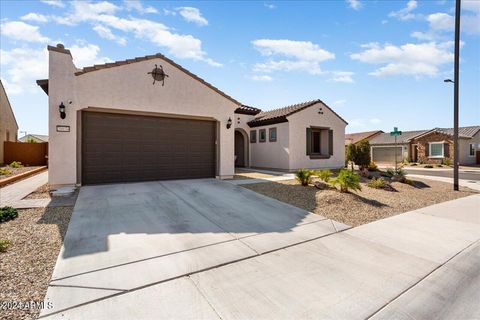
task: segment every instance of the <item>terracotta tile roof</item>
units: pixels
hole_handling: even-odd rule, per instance
[[[358,142],[376,135],[377,134],[382,133],[384,132],[380,130],[376,130],[374,131],[362,132],[347,134],[345,136],[345,140],[349,140],[349,144],[350,143],[354,144]]]
[[[235,113],[239,114],[256,115],[261,112],[261,109],[244,105],[242,105],[236,109],[235,112]]]
[[[105,69],[139,62],[149,60],[160,58],[167,62],[196,80],[205,85],[229,100],[238,105],[241,105],[241,103],[204,80],[186,69],[172,60],[164,56],[163,54],[157,53],[157,54],[138,57],[131,59],[122,60],[109,63],[101,64],[83,68],[76,72],[75,71],[75,75],[78,76],[91,72]]]
[[[322,103],[325,107],[329,109],[339,118],[344,122],[349,124],[324,103],[319,99],[315,99],[317,100],[308,101],[288,106],[267,111],[263,111],[257,114],[255,118],[251,121],[247,123],[250,127],[255,127],[272,124],[278,123],[287,122],[287,117],[295,113],[305,109],[313,105],[318,103]]]

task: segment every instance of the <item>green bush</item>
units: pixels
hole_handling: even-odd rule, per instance
[[[10,171],[4,168],[0,168],[0,176],[3,175],[7,175],[11,173]]]
[[[385,176],[390,177],[390,178],[394,176],[395,174],[395,169],[391,168],[387,168],[386,173],[385,171]]]
[[[330,180],[330,184],[335,187],[338,185],[340,186],[340,191],[343,192],[349,192],[350,189],[354,191],[357,191],[361,190],[360,180],[360,176],[356,173],[352,171],[345,169],[341,169],[337,177],[333,179]]]
[[[350,163],[351,165],[351,169],[353,172],[354,168],[354,163],[356,158],[357,150],[356,145],[354,144],[348,144],[346,148],[346,164]]]
[[[9,164],[9,167],[14,168],[22,168],[23,166],[21,162],[17,161],[13,161],[13,162]]]
[[[324,170],[320,170],[315,172],[316,175],[323,181],[327,183],[328,183],[332,175],[332,172],[330,170],[326,169]]]
[[[6,252],[8,247],[9,247],[10,243],[10,241],[8,240],[0,240],[0,252]]]
[[[0,209],[0,223],[15,219],[16,218],[18,217],[18,213],[16,208],[6,206],[1,208]]]
[[[445,166],[451,166],[452,164],[450,158],[444,158],[443,161],[442,161]]]
[[[303,168],[298,170],[297,170],[295,174],[296,175],[296,179],[300,182],[302,186],[308,186],[308,185],[310,182],[311,178],[314,173],[313,171],[308,169]]]
[[[367,186],[373,188],[377,189],[382,188],[384,188],[386,183],[384,179],[382,178],[373,178],[372,180],[368,181]]]
[[[371,161],[367,168],[369,172],[370,171],[377,171],[378,169],[378,167],[375,162]]]

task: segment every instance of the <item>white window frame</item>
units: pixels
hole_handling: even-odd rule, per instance
[[[469,157],[475,157],[476,155],[476,150],[475,145],[474,143],[470,143],[469,145]],[[473,151],[473,156],[470,152],[472,149]]]
[[[429,157],[427,158],[444,158],[445,151],[444,149],[444,145],[445,141],[441,141],[439,142],[429,142]],[[432,156],[431,147],[431,146],[435,144],[441,144],[442,146],[442,155],[440,156]]]

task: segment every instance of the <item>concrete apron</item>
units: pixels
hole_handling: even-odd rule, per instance
[[[41,316],[52,314],[61,317],[63,310],[112,297],[145,288],[155,291],[150,286],[171,280],[257,256],[296,244],[325,236],[349,228],[342,224],[237,186],[213,179],[137,183],[82,187],[68,229],[63,246],[59,255],[45,299],[53,303],[54,308],[42,310]]]

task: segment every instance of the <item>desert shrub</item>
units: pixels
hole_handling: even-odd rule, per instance
[[[356,147],[356,152],[354,160],[354,163],[360,167],[362,169],[368,167],[371,161],[370,152],[370,145],[368,141],[369,140],[361,140]]]
[[[0,176],[3,175],[7,175],[11,173],[8,169],[2,168],[0,168]]]
[[[358,191],[361,190],[360,180],[360,176],[356,173],[352,171],[345,169],[341,169],[339,173],[336,178],[330,180],[330,184],[335,187],[338,185],[340,186],[340,191],[343,192],[349,192],[350,189],[354,191]]]
[[[23,166],[21,162],[17,161],[13,161],[13,162],[9,164],[9,167],[14,168],[22,168]]]
[[[369,172],[370,171],[377,171],[378,169],[378,167],[375,162],[371,161],[367,168]]]
[[[346,161],[347,167],[349,162],[351,164],[351,168],[352,172],[354,170],[353,166],[355,161],[357,150],[356,145],[352,144],[349,144],[346,148]]]
[[[387,177],[391,177],[390,178],[394,176],[395,174],[395,169],[391,168],[387,168],[385,172],[385,176]]]
[[[442,162],[443,164],[443,165],[447,166],[451,166],[452,164],[450,158],[444,158]]]
[[[323,170],[319,170],[314,173],[323,181],[327,183],[328,183],[331,178],[332,174],[332,172],[330,170],[327,169]]]
[[[18,210],[12,207],[6,206],[1,208],[0,209],[0,223],[8,221],[14,219],[18,216]]]
[[[433,168],[433,166],[431,165],[425,165],[424,168]]]
[[[441,164],[437,164],[436,167],[443,167],[443,165]]]
[[[374,178],[368,182],[367,185],[369,187],[377,189],[382,188],[384,188],[386,183],[384,179],[382,178]]]
[[[7,249],[10,244],[10,241],[8,240],[0,240],[0,252],[6,252]]]
[[[413,186],[415,185],[415,182],[413,180],[406,178],[403,180],[403,183]]]
[[[296,179],[300,182],[302,186],[308,186],[308,185],[310,182],[311,178],[314,173],[313,171],[308,169],[303,168],[298,170],[297,170],[295,174],[296,175]]]
[[[30,137],[24,142],[31,143],[37,143],[37,141]]]

